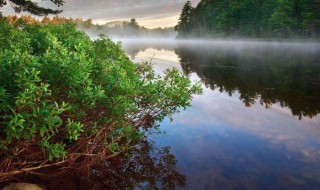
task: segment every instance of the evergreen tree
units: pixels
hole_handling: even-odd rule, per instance
[[[269,21],[269,25],[272,33],[276,36],[285,37],[290,35],[294,29],[296,25],[297,20],[293,17],[290,15],[293,15],[293,7],[291,3],[287,0],[278,0],[278,5],[275,11],[271,16],[270,20]]]
[[[191,19],[192,13],[194,9],[192,6],[191,1],[187,1],[184,6],[182,10],[182,12],[179,18],[179,20],[178,24],[175,28],[175,29],[179,34],[180,37],[186,37],[186,35],[190,32],[191,26]]]

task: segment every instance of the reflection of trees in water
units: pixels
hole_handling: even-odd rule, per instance
[[[283,107],[289,107],[293,115],[298,116],[301,120],[302,116],[313,117],[317,115],[320,111],[320,103],[318,99],[320,96],[320,62],[319,51],[290,48],[265,47],[265,48],[245,47],[241,49],[233,48],[224,49],[218,48],[184,47],[178,47],[175,51],[179,57],[183,70],[187,73],[196,72],[204,83],[212,89],[217,89],[221,92],[226,92],[231,96],[236,92],[240,92],[240,98],[247,107],[258,102],[268,108],[273,104],[278,103]]]
[[[319,47],[306,49],[305,47],[275,46],[244,46],[218,45],[216,48],[214,45],[208,46],[199,44],[189,45],[170,43],[124,43],[124,48],[129,55],[134,59],[138,52],[144,51],[149,48],[160,50],[175,51],[179,58],[183,69],[186,73],[196,72],[204,83],[213,90],[217,89],[221,92],[226,92],[231,96],[238,91],[241,99],[247,108],[256,103],[259,103],[269,109],[274,104],[278,103],[283,107],[287,107],[291,109],[293,115],[297,116],[301,119],[303,116],[308,117],[313,117],[320,113],[320,103],[317,98],[320,97],[320,52]]]
[[[176,161],[175,156],[170,153],[169,147],[157,148],[148,142],[144,141],[139,144],[130,154],[130,156],[122,155],[124,157],[112,159],[106,162],[106,165],[100,168],[95,168],[95,173],[90,175],[96,179],[94,180],[103,182],[102,187],[106,187],[118,189],[125,189],[137,187],[148,189],[154,189],[158,188],[165,189],[174,189],[177,187],[182,187],[185,185],[186,181],[185,177],[176,170]]]
[[[35,177],[28,174],[27,181],[32,182],[41,183],[49,189],[64,189],[68,188],[85,189],[131,189],[135,188],[144,189],[170,189],[183,188],[186,183],[186,177],[178,172],[176,166],[176,160],[174,155],[170,151],[170,147],[163,147],[161,148],[155,147],[153,143],[147,141],[143,141],[132,150],[127,153],[105,161],[105,164],[97,164],[94,168],[89,168],[79,165],[79,168],[67,174],[62,175],[53,173],[55,177],[51,178],[45,177]],[[62,181],[64,185],[60,185]]]

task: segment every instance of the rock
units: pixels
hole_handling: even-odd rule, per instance
[[[11,184],[10,184],[1,189],[2,190],[44,190],[46,189],[39,186],[40,185],[25,183],[13,183]]]

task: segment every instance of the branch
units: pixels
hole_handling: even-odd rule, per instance
[[[43,165],[38,166],[34,167],[32,167],[24,169],[16,170],[8,172],[2,173],[0,173],[0,177],[12,175],[16,175],[21,173],[28,172],[35,170],[37,170],[45,168],[59,165],[63,164],[67,162],[67,160],[65,160],[63,161],[54,163]]]
[[[9,2],[11,6],[16,12],[20,13],[21,11],[24,12],[28,12],[32,14],[40,16],[44,16],[50,14],[58,14],[62,12],[62,10],[55,10],[38,6],[38,4],[34,2],[25,0],[10,0]],[[63,2],[58,0],[50,0],[58,6],[63,5]]]

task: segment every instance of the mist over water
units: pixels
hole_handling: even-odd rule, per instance
[[[204,94],[193,98],[192,107],[174,116],[173,122],[166,120],[160,125],[167,135],[154,136],[153,140],[159,145],[171,147],[172,153],[176,156],[179,172],[187,176],[187,189],[317,189],[320,184],[319,172],[320,168],[320,105],[318,100],[320,96],[320,44],[313,42],[269,42],[234,40],[209,40],[131,39],[122,39],[122,44],[126,52],[131,59],[137,62],[152,60],[156,72],[160,73],[167,68],[177,68],[186,74],[193,80],[200,80],[204,88]]]
[[[313,63],[319,60],[312,61],[307,59],[317,58],[320,51],[320,43],[314,42],[275,42],[259,41],[237,40],[188,40],[164,39],[151,38],[149,39],[139,39],[128,38],[124,39],[112,39],[116,42],[121,42],[123,47],[128,55],[134,60],[137,61],[141,60],[148,61],[158,59],[164,56],[168,56],[167,58],[179,63],[182,61],[178,60],[182,58],[179,52],[183,53],[188,52],[193,55],[193,59],[199,59],[197,60],[193,60],[193,63],[204,61],[207,66],[208,62],[219,61],[211,59],[225,59],[223,60],[234,58],[234,63],[242,62],[242,66],[246,66],[243,63],[257,64],[266,62],[271,59],[277,61],[287,58],[294,60],[298,59],[302,62],[311,62]],[[136,55],[140,53],[137,60],[135,60]],[[165,55],[165,50],[169,54]]]
[[[112,41],[121,41],[125,48],[130,45],[137,44],[146,46],[147,45],[154,47],[165,47],[188,46],[199,46],[208,47],[215,48],[213,47],[224,48],[235,48],[240,49],[253,48],[270,47],[287,48],[291,49],[293,48],[297,48],[309,50],[319,51],[320,44],[319,42],[305,41],[285,41],[281,42],[277,41],[263,41],[253,40],[231,39],[187,39],[163,38],[120,38],[114,37]]]

